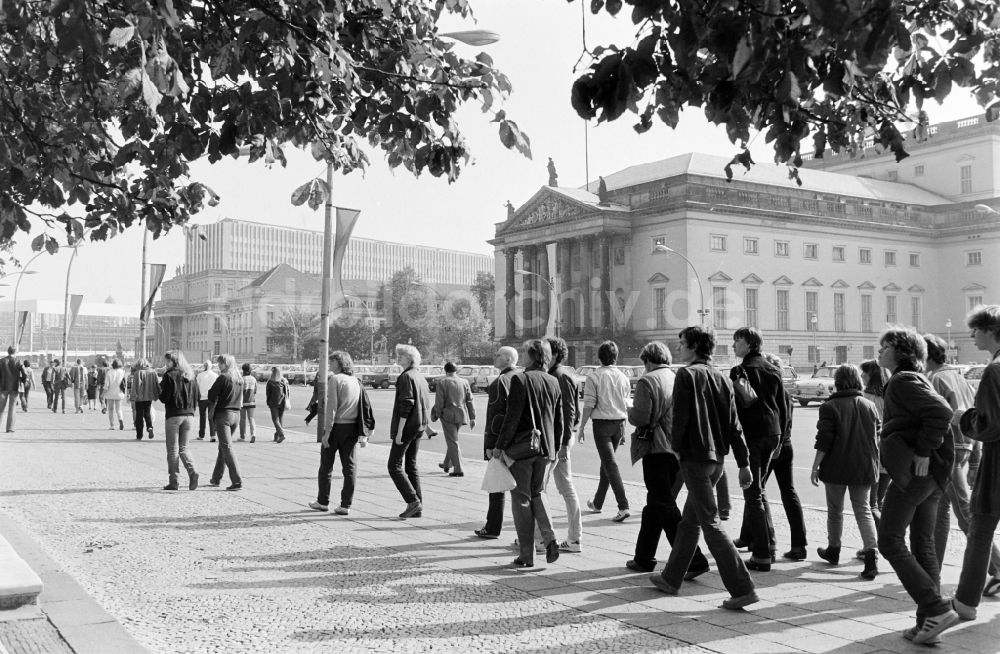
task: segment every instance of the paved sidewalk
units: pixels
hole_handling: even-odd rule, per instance
[[[509,517],[501,540],[483,541],[471,535],[482,524],[487,497],[478,489],[484,464],[470,461],[464,479],[442,476],[432,455],[422,456],[425,518],[399,521],[402,502],[385,470],[388,447],[380,442],[359,451],[359,484],[350,517],[317,513],[304,507],[314,497],[318,446],[307,432],[291,432],[285,444],[271,444],[271,430],[260,426],[257,444],[236,443],[245,490],[237,493],[206,487],[217,449],[207,441],[195,441],[190,448],[205,487],[195,492],[165,493],[166,465],[161,420],[155,440],[138,442],[130,431],[108,431],[104,415],[57,415],[38,411],[19,415],[17,433],[0,435],[0,511],[33,539],[39,554],[59,564],[58,573],[79,583],[96,624],[123,626],[127,636],[152,652],[422,652],[426,651],[537,652],[823,652],[850,653],[927,651],[902,639],[899,631],[913,624],[913,606],[886,563],[875,582],[859,581],[860,562],[831,567],[816,561],[815,550],[825,532],[825,512],[807,510],[811,561],[775,564],[772,572],[754,575],[762,601],[746,611],[730,612],[716,608],[727,595],[715,571],[685,585],[679,597],[665,597],[622,565],[630,558],[645,493],[639,486],[628,487],[634,517],[622,524],[611,523],[611,512],[584,515],[584,553],[567,555],[535,572],[516,572],[503,567],[515,556],[508,546],[515,536]],[[947,632],[941,651],[964,653],[1000,652],[1000,601],[985,600],[978,620]],[[955,531],[944,575],[946,593],[956,584],[964,539]],[[80,651],[64,616],[43,597],[42,608],[73,650]],[[559,532],[565,535],[564,507],[554,489],[548,494]],[[852,551],[860,539],[847,518],[844,551]],[[583,500],[592,495],[597,480],[580,477],[577,484]],[[787,545],[787,527],[776,505],[780,541]],[[740,516],[738,509],[727,526],[735,533]],[[339,470],[334,479],[335,501],[340,487]]]

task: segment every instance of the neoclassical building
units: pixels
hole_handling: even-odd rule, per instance
[[[719,337],[719,360],[730,361],[732,331],[745,324],[764,331],[767,347],[802,367],[818,362],[855,362],[875,356],[878,332],[889,324],[911,325],[952,339],[958,361],[979,360],[963,321],[969,309],[980,303],[1000,302],[1000,216],[993,207],[1000,207],[1000,127],[977,117],[934,126],[928,141],[908,144],[910,157],[897,164],[893,157],[870,148],[854,159],[842,155],[809,162],[800,172],[802,186],[795,185],[786,167],[760,162],[748,172],[738,169],[729,183],[723,170],[729,158],[693,153],[635,166],[604,176],[607,191],[601,200],[596,182],[585,188],[543,187],[497,227],[494,240],[497,293],[496,334],[509,343],[556,329],[568,340],[575,365],[596,361],[596,344],[609,337],[634,345],[657,338],[673,343],[680,327],[702,321],[715,327]]]

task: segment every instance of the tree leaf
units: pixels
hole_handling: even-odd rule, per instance
[[[309,198],[312,187],[313,180],[311,180],[294,189],[290,199],[293,206],[303,206]]]
[[[154,114],[162,99],[162,94],[150,78],[149,76],[143,73],[142,76],[142,91],[144,102]]]
[[[51,256],[57,253],[60,247],[58,242],[53,238],[46,238],[45,243],[45,249]]]
[[[748,35],[744,35],[740,40],[737,46],[731,65],[731,77],[738,78],[743,71],[750,62],[753,56],[753,48],[750,42]]]
[[[116,27],[112,29],[107,40],[108,45],[117,49],[125,46],[133,37],[135,33],[135,26],[129,24],[123,27]]]
[[[31,240],[31,250],[35,252],[40,252],[45,246],[45,241],[46,237],[44,234],[40,234]]]

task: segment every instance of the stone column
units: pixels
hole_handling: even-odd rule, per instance
[[[609,292],[611,291],[611,271],[610,266],[611,244],[611,237],[602,235],[599,245],[600,259],[600,298],[599,302],[600,310],[600,327],[613,334],[613,328],[611,314],[611,308]]]
[[[553,310],[551,306],[549,286],[543,281],[536,278],[538,290],[537,307],[538,307],[537,314],[539,318],[539,324],[535,333],[540,337],[545,335],[546,328],[549,319]],[[551,279],[550,265],[554,266],[554,262],[549,262],[546,243],[538,247],[538,274],[547,280]]]
[[[594,266],[594,239],[591,237],[583,237],[581,244],[582,249],[581,256],[581,290],[583,309],[583,325],[584,329],[589,335],[593,327],[593,291],[591,281],[593,276]]]
[[[522,284],[523,294],[522,298],[523,306],[523,313],[522,336],[527,336],[531,329],[531,324],[534,316],[533,309],[533,294],[535,286],[533,276],[531,275],[522,275]],[[522,264],[524,269],[528,271],[534,272],[535,246],[528,246],[522,250]]]
[[[516,285],[515,270],[515,258],[517,249],[512,247],[504,249],[506,268],[505,273],[505,292],[504,313],[506,324],[505,338],[514,338],[516,335],[515,312]]]
[[[558,242],[557,255],[560,260],[561,293],[557,300],[559,304],[557,315],[560,323],[559,328],[559,335],[564,337],[571,332],[577,321],[570,311],[564,311],[567,303],[564,298],[572,298],[572,255],[573,239],[564,239]],[[576,307],[576,302],[571,304]]]

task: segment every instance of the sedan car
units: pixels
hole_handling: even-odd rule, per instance
[[[798,379],[798,375],[794,368],[790,366],[782,366],[782,376],[783,384],[787,393],[791,394],[794,393],[796,383]]]
[[[645,366],[625,365],[619,365],[615,367],[624,373],[630,384],[630,391],[634,394],[636,386],[639,380],[645,372]]]
[[[792,394],[801,406],[806,407],[813,401],[824,402],[835,392],[834,378],[835,366],[825,366],[818,369],[811,378],[798,380],[794,382]]]
[[[386,366],[376,366],[369,372],[363,374],[361,378],[362,384],[374,388],[388,389],[390,386],[390,375],[393,375],[392,383],[402,370],[401,366],[395,365],[388,365]]]

